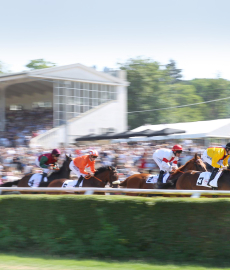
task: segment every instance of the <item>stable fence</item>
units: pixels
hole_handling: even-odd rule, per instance
[[[130,193],[139,194],[164,195],[189,195],[194,198],[198,198],[202,195],[209,195],[213,196],[217,195],[230,196],[230,191],[212,190],[179,190],[173,189],[169,190],[155,189],[141,189],[119,188],[99,188],[91,187],[69,188],[40,188],[20,187],[0,187],[0,194],[3,194],[5,192],[21,192],[38,193],[42,193],[47,192],[52,193],[63,192],[71,194],[78,192],[83,193],[86,195],[90,195],[96,193],[105,193],[106,195],[115,194],[117,195],[122,194]]]

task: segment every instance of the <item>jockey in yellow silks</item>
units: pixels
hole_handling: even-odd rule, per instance
[[[206,162],[213,167],[213,169],[209,180],[207,184],[208,185],[215,177],[219,169],[227,169],[228,165],[228,160],[230,156],[230,143],[229,143],[224,147],[216,147],[206,148],[208,149],[204,151],[202,158],[204,162]]]

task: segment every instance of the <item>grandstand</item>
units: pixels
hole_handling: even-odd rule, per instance
[[[66,144],[74,142],[74,138],[91,133],[98,134],[109,131],[120,132],[127,130],[127,84],[125,71],[119,70],[115,71],[111,74],[98,71],[80,64],[75,64],[66,66],[55,67],[12,74],[8,74],[0,76],[0,129],[5,135],[9,137],[13,134],[18,137],[28,136],[33,134],[34,138],[31,140],[31,144],[47,147],[57,147],[62,143]]]

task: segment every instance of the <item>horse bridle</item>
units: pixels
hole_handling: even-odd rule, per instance
[[[196,167],[197,171],[200,171],[199,166],[197,163],[197,160],[195,160],[194,163]],[[200,167],[202,167],[201,164]]]
[[[88,176],[86,176],[85,179],[91,179],[89,178],[93,177],[99,181],[104,183],[105,182],[100,179],[94,176],[90,175]],[[110,177],[109,182],[112,183],[112,179],[110,178],[112,178],[112,174],[110,174]],[[113,172],[113,170],[111,166],[110,169],[111,167],[111,172]],[[116,171],[115,172],[116,174]]]
[[[196,167],[197,171],[199,171],[199,168],[196,160],[195,159],[194,163]],[[177,171],[181,173],[185,173],[185,171],[182,171],[178,169]]]

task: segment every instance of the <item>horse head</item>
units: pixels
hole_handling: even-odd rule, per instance
[[[118,178],[118,174],[115,167],[109,166],[103,166],[105,167],[101,167],[97,169],[94,175],[97,178],[105,184],[109,182],[111,186],[112,184],[112,182],[117,180]]]
[[[193,158],[188,161],[183,165],[181,166],[170,175],[168,180],[173,181],[174,181],[174,185],[181,174],[182,175],[185,172],[190,170],[201,171],[207,171],[206,166],[205,164],[197,154],[198,153],[196,153]]]
[[[193,158],[186,163],[187,164],[187,168],[185,169],[190,170],[203,171],[201,172],[207,171],[206,166],[204,162],[202,160],[198,155],[199,154],[195,153],[194,158]]]
[[[65,155],[65,158],[61,167],[60,168],[59,172],[56,172],[62,174],[64,178],[69,178],[70,176],[70,172],[71,170],[69,169],[69,165],[72,160],[72,159],[71,155],[67,156],[69,155]]]

